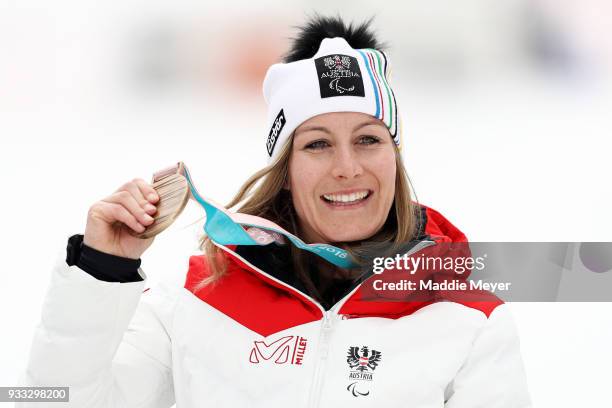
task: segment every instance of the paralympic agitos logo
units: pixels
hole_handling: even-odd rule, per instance
[[[367,346],[358,347],[352,345],[348,350],[347,360],[350,370],[348,378],[354,381],[348,385],[346,389],[355,397],[362,396],[366,396],[370,394],[368,383],[373,381],[373,371],[377,368],[381,361],[382,353],[379,351],[371,349]]]

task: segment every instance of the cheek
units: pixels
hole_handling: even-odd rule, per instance
[[[395,154],[392,150],[391,154],[388,153],[380,156],[376,160],[371,162],[371,170],[377,179],[383,196],[384,198],[389,199],[389,195],[393,198],[395,191],[396,171]]]
[[[394,161],[392,166],[391,167],[386,169],[385,174],[385,179],[387,184],[386,189],[387,187],[390,191],[391,195],[394,195],[395,190],[396,174],[396,169]]]
[[[297,159],[290,161],[289,172],[289,186],[294,204],[298,213],[303,213],[303,209],[313,200],[316,185],[319,178],[319,174],[313,166],[309,166],[307,161]],[[294,171],[292,170],[299,167],[300,171]]]

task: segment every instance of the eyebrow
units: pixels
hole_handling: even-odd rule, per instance
[[[310,131],[321,131],[330,134],[331,132],[329,129],[323,126],[308,126],[304,128],[299,130],[300,131],[295,134],[298,134]],[[383,126],[380,122],[380,121],[376,119],[373,119],[366,122],[364,122],[358,125],[353,128],[353,132],[363,127],[370,125],[374,125]]]

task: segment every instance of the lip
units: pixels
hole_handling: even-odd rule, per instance
[[[370,194],[374,193],[372,192],[374,191],[368,188],[352,188],[354,189],[349,189],[331,192],[328,192],[321,195],[321,197],[324,195],[341,195],[343,194],[348,195],[354,193],[360,192],[366,190]]]
[[[320,196],[320,199],[328,209],[339,211],[337,210],[344,211],[349,210],[358,209],[367,205],[371,199],[374,193],[371,189],[351,189],[349,190],[343,190],[338,192],[330,193],[325,194],[349,194],[358,192],[366,190],[368,191],[368,196],[360,201],[354,204],[339,203],[333,204],[329,202],[324,199],[323,195]]]

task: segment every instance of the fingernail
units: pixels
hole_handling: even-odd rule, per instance
[[[145,210],[149,212],[156,211],[156,207],[150,204],[146,204],[145,206]]]
[[[152,193],[150,193],[147,197],[149,201],[153,202],[156,201],[157,197],[156,194]]]

